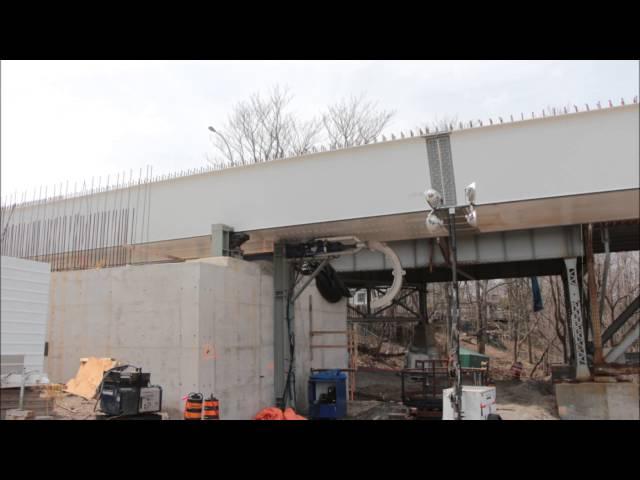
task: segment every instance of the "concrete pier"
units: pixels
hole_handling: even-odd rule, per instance
[[[226,257],[215,257],[187,262],[52,273],[50,312],[48,330],[49,352],[45,366],[52,382],[65,383],[76,374],[82,356],[110,357],[140,367],[151,374],[151,382],[163,387],[163,409],[173,418],[182,418],[183,397],[192,392],[213,393],[220,401],[221,419],[249,419],[261,409],[274,404],[273,355],[273,281],[269,266]],[[310,368],[347,368],[346,335],[327,335],[314,339],[314,344],[344,345],[344,348],[310,349],[310,314],[314,330],[346,330],[346,300],[333,304],[326,303],[312,283],[296,303],[296,383],[300,409],[306,408],[306,384]]]
[[[640,385],[636,383],[607,383],[585,382],[583,383],[571,383],[555,384],[559,416],[564,420],[640,420]]]

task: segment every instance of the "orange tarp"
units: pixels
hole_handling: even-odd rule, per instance
[[[283,411],[276,407],[267,407],[260,411],[254,418],[254,420],[307,420],[306,418],[297,414],[292,408],[288,408]]]

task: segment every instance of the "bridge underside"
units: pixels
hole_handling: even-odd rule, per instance
[[[477,205],[478,227],[472,230],[465,221],[463,211],[458,212],[456,219],[457,232],[461,235],[480,235],[523,230],[533,230],[601,222],[631,222],[637,224],[640,217],[640,189],[624,190],[490,204]],[[243,245],[243,251],[249,255],[273,251],[273,244],[278,241],[301,241],[325,237],[356,235],[362,240],[375,240],[387,242],[435,237],[447,237],[447,229],[431,234],[425,230],[425,221],[428,210],[414,212],[309,224],[248,231],[251,239]],[[640,248],[637,233],[621,230],[616,242],[623,241],[618,250],[636,250]],[[597,241],[593,248],[598,248]]]
[[[565,267],[563,258],[553,259],[507,262],[484,264],[459,264],[458,269],[459,281],[511,278],[535,276],[541,276],[560,275]],[[373,285],[379,286],[388,285],[394,281],[390,270],[372,270],[374,271],[339,272],[339,276],[349,288],[358,288]],[[426,267],[405,269],[406,273],[404,280],[406,284],[418,284],[451,281],[451,269],[447,266],[437,266],[430,269]]]

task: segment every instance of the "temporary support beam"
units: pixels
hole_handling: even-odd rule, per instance
[[[586,250],[587,280],[589,297],[591,325],[592,327],[594,351],[594,363],[599,364],[603,363],[603,358],[601,334],[601,317],[599,307],[595,277],[593,246],[593,225],[589,224],[586,228]]]
[[[312,274],[308,276],[308,277],[303,284],[293,296],[291,300],[292,305],[296,300],[303,292],[307,287],[316,277],[324,268],[329,262],[331,258],[325,258],[315,270]]]
[[[613,336],[631,317],[640,307],[640,294],[627,307],[616,319],[605,331],[602,336],[602,345],[606,344]]]
[[[212,236],[211,247],[211,256],[217,257],[220,256],[230,256],[230,250],[229,246],[231,233],[233,233],[233,228],[223,224],[213,224],[211,227]]]
[[[640,336],[640,320],[625,336],[622,341],[611,350],[607,354],[605,358],[606,362],[616,362],[625,352]]]
[[[287,327],[293,315],[293,309],[290,303],[289,295],[292,282],[292,269],[286,257],[286,247],[284,243],[276,243],[274,247],[273,261],[274,301],[274,380],[275,402],[278,407],[284,408],[286,402],[285,397],[286,369],[285,360],[287,352]]]
[[[571,325],[571,329],[575,352],[576,374],[576,379],[581,380],[587,380],[590,376],[587,360],[582,314],[581,301],[578,283],[577,262],[576,258],[570,258],[565,260],[569,298]]]
[[[427,285],[425,282],[418,290],[419,312],[421,321],[428,323],[427,302]]]
[[[601,239],[604,246],[605,256],[603,268],[603,273],[599,303],[600,320],[602,323],[602,318],[604,309],[604,305],[606,289],[607,285],[608,275],[610,264],[610,250],[609,231],[608,226],[605,225],[601,231]]]

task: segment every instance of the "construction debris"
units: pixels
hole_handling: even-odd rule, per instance
[[[118,362],[112,358],[102,358],[90,357],[80,359],[80,366],[78,372],[75,377],[67,382],[65,392],[73,394],[89,400],[94,399],[97,393],[97,389],[101,382],[106,371],[118,365]]]
[[[29,420],[34,419],[35,416],[33,410],[23,410],[13,409],[7,411],[5,419],[8,420]]]
[[[53,411],[54,405],[54,400],[46,395],[45,387],[33,386],[35,387],[25,387],[23,397],[23,402],[22,409],[30,411],[36,416],[44,416],[48,415]],[[0,395],[0,419],[6,419],[9,411],[13,411],[20,408],[20,388],[2,388]]]

